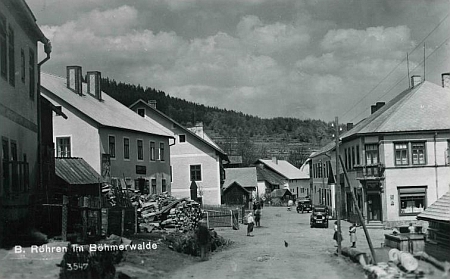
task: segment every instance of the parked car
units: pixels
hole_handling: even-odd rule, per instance
[[[329,223],[328,212],[328,207],[326,206],[320,205],[317,205],[313,206],[312,211],[310,218],[310,226],[311,228],[315,227],[320,226],[327,228],[328,228]]]
[[[312,209],[311,200],[309,199],[302,199],[297,201],[297,208],[296,206],[297,213],[304,213],[302,212],[307,211],[309,213]]]

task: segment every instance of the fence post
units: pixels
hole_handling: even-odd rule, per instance
[[[69,201],[67,196],[63,195],[62,215],[62,239],[63,241],[67,241],[67,224],[68,212],[67,205]]]
[[[121,236],[125,235],[124,234],[125,220],[125,209],[122,209],[121,212]]]

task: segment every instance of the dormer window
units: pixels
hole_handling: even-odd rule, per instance
[[[145,115],[145,108],[138,108],[137,111],[138,115],[140,115],[142,117],[146,116]]]
[[[186,135],[182,134],[183,135],[179,135],[179,142],[181,143],[186,142]]]

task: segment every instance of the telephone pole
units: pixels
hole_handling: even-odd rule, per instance
[[[339,166],[340,162],[339,157],[339,126],[338,117],[335,117],[335,143],[336,165],[336,171],[335,169],[336,177],[335,181],[336,183],[336,208],[337,228],[338,232],[337,241],[338,245],[337,249],[338,255],[341,255],[341,242],[342,238],[341,227],[341,190],[340,183]]]

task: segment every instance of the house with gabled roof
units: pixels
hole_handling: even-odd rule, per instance
[[[296,197],[302,196],[309,190],[309,166],[305,165],[300,169],[295,167],[287,161],[278,159],[274,156],[271,160],[265,159],[258,159],[255,164],[258,170],[258,182],[260,187],[265,189],[260,189],[259,193],[269,193],[276,189],[289,189],[293,196]]]
[[[450,79],[450,74],[442,74],[443,87],[427,81],[417,83],[413,76],[411,87],[401,93],[386,104],[380,102],[372,107],[372,114],[341,136],[340,153],[364,216],[367,223],[380,224],[386,227],[402,225],[412,222],[416,222],[416,217],[430,205],[447,192],[450,184],[450,166],[448,158],[448,151],[450,144],[450,88],[444,88],[445,81]],[[349,216],[354,212],[351,205],[351,199],[346,201]],[[350,188],[345,181],[345,192],[349,193]]]
[[[225,168],[225,181],[223,187],[224,192],[233,182],[237,182],[240,186],[244,188],[251,193],[250,198],[254,201],[259,195],[258,191],[257,174],[256,167],[247,167],[243,168]]]
[[[31,10],[24,0],[1,0],[0,5],[0,137],[1,141],[0,156],[2,163],[0,167],[0,247],[8,242],[12,243],[16,241],[18,233],[24,234],[34,225],[31,207],[35,202],[35,194],[41,190],[39,157],[40,123],[39,119],[40,109],[40,104],[38,83],[40,67],[50,58],[51,46],[50,42],[41,31]],[[42,47],[47,57],[40,57],[38,49]]]
[[[156,108],[157,105],[155,101],[147,102],[143,100],[138,100],[130,106],[131,110],[152,123],[160,123],[175,139],[175,144],[170,146],[172,195],[179,198],[190,197],[190,185],[193,180],[197,186],[197,194],[201,199],[203,204],[216,205],[221,204],[221,192],[224,180],[224,173],[223,164],[228,161],[228,156],[207,134],[203,129],[203,124],[198,122],[196,126],[189,128],[185,127]]]
[[[97,172],[101,174],[104,181],[112,184],[119,183],[120,179],[124,179],[127,183],[127,187],[138,190],[145,194],[155,194],[163,192],[170,192],[170,150],[169,145],[173,143],[174,139],[165,127],[155,122],[150,122],[136,114],[101,90],[100,86],[101,74],[95,71],[87,72],[87,83],[82,80],[81,66],[67,66],[67,77],[61,77],[45,73],[41,74],[41,91],[44,97],[57,107],[63,107],[68,119],[63,119],[56,115],[53,120],[53,133],[56,157],[81,157]]]

